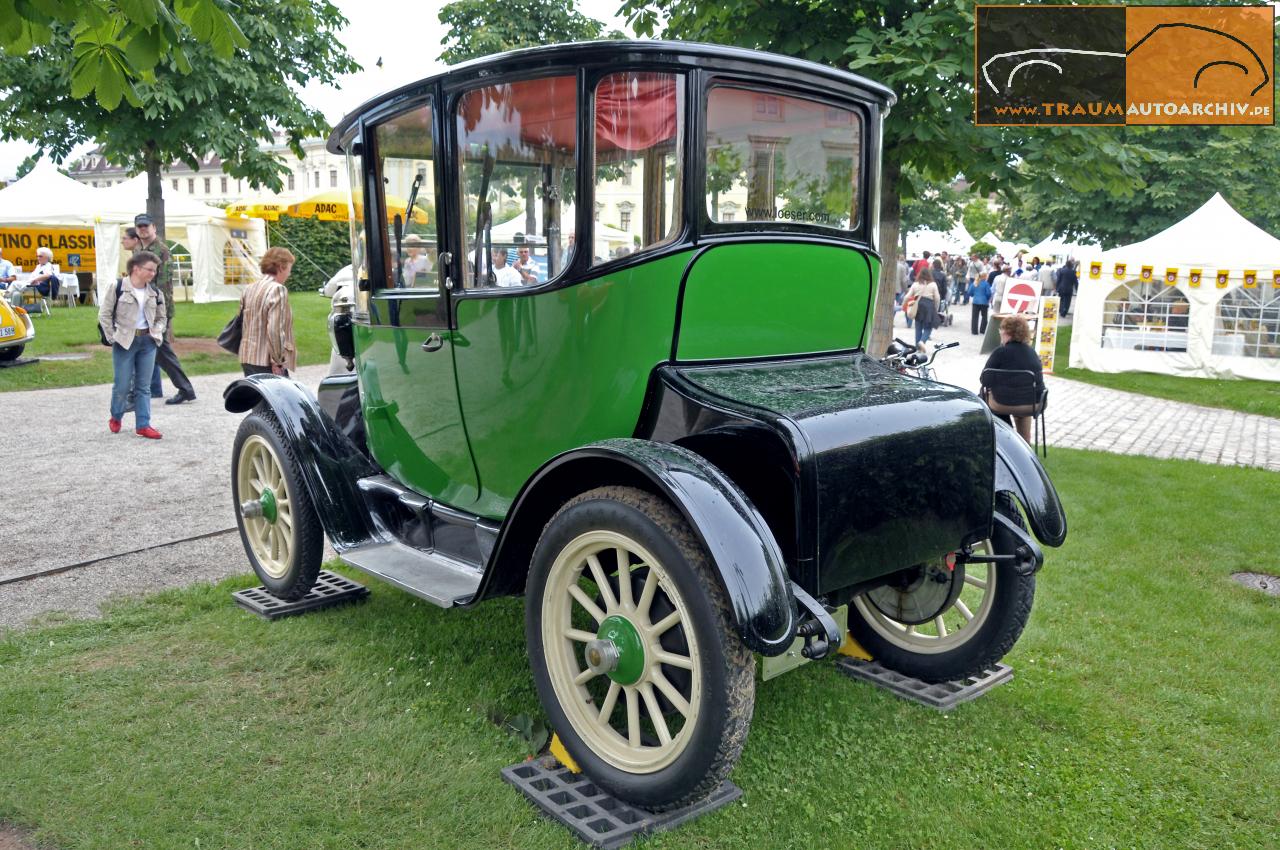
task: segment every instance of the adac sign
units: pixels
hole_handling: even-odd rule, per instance
[[[96,271],[96,248],[93,230],[85,228],[5,228],[0,228],[0,249],[4,258],[27,271],[31,271],[38,263],[36,256],[37,247],[45,246],[52,250],[55,262],[62,271]]]

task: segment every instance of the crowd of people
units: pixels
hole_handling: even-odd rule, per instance
[[[1071,302],[1079,284],[1077,260],[1069,259],[1057,266],[1052,260],[1021,254],[1008,261],[1000,254],[988,257],[924,251],[921,257],[914,260],[904,258],[899,261],[896,302],[905,315],[907,328],[915,330],[915,342],[919,346],[928,341],[934,328],[944,324],[951,308],[966,305],[970,306],[970,330],[973,335],[985,335],[990,315],[999,311],[1008,281],[1015,279],[1036,279],[1043,295],[1056,295],[1061,298],[1060,313],[1064,318],[1070,315]]]

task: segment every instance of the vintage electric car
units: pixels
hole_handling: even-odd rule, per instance
[[[0,295],[0,361],[12,361],[18,359],[26,347],[35,337],[35,328],[31,318],[23,308],[9,303],[4,296]]]
[[[326,377],[317,396],[286,378],[248,377],[227,388],[225,406],[246,416],[233,446],[232,486],[247,556],[266,586],[285,599],[308,593],[319,568],[324,534],[345,562],[442,607],[473,606],[498,595],[525,595],[527,651],[541,702],[569,754],[596,783],[641,807],[670,808],[710,793],[729,772],[744,744],[753,708],[757,654],[765,675],[834,653],[848,635],[884,663],[926,680],[952,679],[981,671],[1009,651],[1029,616],[1042,548],[1065,540],[1065,513],[1036,455],[970,392],[893,372],[865,351],[879,268],[875,239],[881,120],[895,96],[877,83],[812,63],[739,49],[665,42],[605,42],[535,48],[471,62],[365,103],[334,130],[328,148],[348,156],[353,188],[354,305],[330,317],[333,342],[355,373]],[[544,281],[515,275],[493,232],[504,224],[546,240]],[[408,236],[434,243],[432,275],[409,272]],[[599,238],[623,230],[639,237],[625,256]]]

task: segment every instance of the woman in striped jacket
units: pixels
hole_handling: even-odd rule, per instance
[[[289,375],[290,370],[296,369],[296,349],[294,337],[292,312],[288,299],[288,291],[284,284],[290,275],[295,258],[287,249],[273,246],[265,252],[260,264],[264,277],[246,288],[241,299],[242,325],[242,338],[239,350],[239,358],[245,375],[264,374]]]

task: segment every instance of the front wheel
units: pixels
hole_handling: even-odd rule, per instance
[[[754,701],[753,657],[736,632],[729,602],[710,560],[684,519],[666,501],[633,488],[607,487],[588,492],[567,503],[546,526],[535,550],[526,592],[526,633],[532,670],[540,699],[570,755],[597,784],[628,803],[652,810],[670,809],[707,796],[724,781],[738,758],[748,732]]]
[[[889,583],[855,597],[849,608],[849,631],[853,638],[884,666],[927,682],[958,680],[979,674],[996,664],[1012,648],[1029,619],[1035,590],[1035,575],[1019,575],[1012,566],[971,563],[950,568],[942,560],[918,565],[895,576]],[[997,500],[997,510],[1026,528],[1016,507],[1003,493]],[[992,540],[974,547],[975,552],[993,552]]]
[[[276,415],[262,405],[242,421],[234,442],[232,470],[233,495],[241,539],[255,572],[271,594],[281,599],[296,600],[307,594],[316,581],[323,554],[323,535],[294,454]]]

